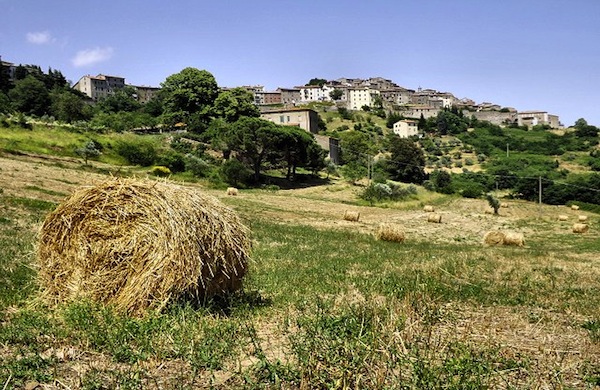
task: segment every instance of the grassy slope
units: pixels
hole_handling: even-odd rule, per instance
[[[505,225],[529,232],[526,248],[483,248],[477,243],[408,239],[404,245],[377,241],[364,230],[329,219],[315,226],[314,217],[332,207],[351,196],[352,188],[343,188],[338,192],[327,191],[266,193],[256,190],[223,200],[236,209],[253,230],[253,265],[244,291],[227,302],[215,302],[198,309],[176,304],[164,313],[154,313],[142,319],[124,317],[89,303],[72,304],[52,310],[30,305],[35,296],[32,248],[40,221],[68,189],[47,192],[48,201],[39,201],[30,194],[46,187],[41,181],[35,191],[19,195],[0,193],[0,311],[0,382],[12,389],[32,381],[78,388],[137,387],[192,388],[212,385],[222,388],[336,387],[377,388],[402,386],[406,388],[561,387],[585,388],[600,383],[600,288],[598,232],[578,236],[562,232],[551,219],[530,217],[498,220]],[[389,210],[363,207],[365,222],[374,211],[379,220],[387,215],[408,219],[409,210],[391,205]],[[459,207],[452,198],[437,200],[439,207]],[[439,229],[454,229],[448,223]],[[543,213],[554,214],[549,206]]]

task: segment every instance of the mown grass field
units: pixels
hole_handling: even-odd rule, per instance
[[[437,212],[444,214],[443,224],[427,224],[419,200],[377,208],[357,204],[353,187],[339,183],[317,188],[271,192],[258,190],[241,191],[238,197],[226,197],[222,191],[199,188],[215,195],[238,212],[253,233],[253,261],[243,291],[227,300],[207,302],[199,308],[178,301],[164,312],[133,319],[87,301],[48,309],[36,301],[34,250],[37,230],[45,215],[76,187],[103,179],[80,168],[24,158],[0,158],[0,385],[3,389],[28,387],[93,389],[182,388],[336,388],[468,389],[491,388],[535,389],[548,388],[580,389],[600,387],[600,216],[589,213],[591,232],[575,236],[569,229],[578,214],[569,209],[514,202],[498,216],[484,214],[485,202],[420,193],[420,199],[435,200]],[[485,247],[480,244],[483,231],[493,228],[516,230],[525,233],[526,247]],[[372,233],[379,222],[388,221],[405,224],[408,237],[403,244],[375,241]],[[341,220],[346,208],[362,212],[358,224]],[[558,213],[568,213],[570,222],[556,222]]]

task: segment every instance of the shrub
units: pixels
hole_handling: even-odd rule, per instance
[[[476,183],[470,182],[472,183],[466,183],[463,187],[461,191],[460,191],[462,196],[468,198],[477,198],[481,196],[485,189],[483,185]]]
[[[211,168],[210,164],[203,159],[192,154],[185,154],[185,170],[190,171],[194,176],[199,177],[206,177],[210,172]]]
[[[169,150],[159,156],[157,160],[157,164],[163,166],[168,167],[171,172],[183,172],[186,167],[184,156],[180,153],[173,151]]]
[[[154,166],[150,171],[150,173],[156,176],[161,177],[166,177],[170,175],[171,173],[170,169],[168,167],[162,166]]]
[[[220,171],[221,176],[224,181],[229,184],[237,187],[241,184],[247,184],[253,175],[252,173],[243,163],[236,159],[229,159],[222,164]]]
[[[120,140],[115,146],[115,150],[119,155],[123,157],[131,164],[143,166],[149,166],[154,164],[157,159],[157,153],[153,144],[147,141]]]

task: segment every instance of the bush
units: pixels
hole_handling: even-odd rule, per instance
[[[115,150],[119,155],[123,157],[131,164],[143,166],[150,166],[154,164],[157,159],[157,152],[153,144],[147,141],[120,140],[115,146]]]
[[[169,168],[164,166],[154,166],[150,171],[150,173],[156,176],[161,177],[166,177],[172,174]]]
[[[193,175],[197,177],[206,177],[210,172],[211,168],[210,164],[201,158],[196,156],[192,154],[187,154],[185,157],[185,170],[192,172]]]
[[[184,156],[180,153],[173,151],[169,150],[159,156],[157,160],[157,164],[163,166],[168,167],[171,172],[181,172],[185,171],[186,167]]]
[[[221,176],[224,181],[229,184],[234,186],[238,186],[241,184],[247,184],[253,175],[252,173],[243,163],[236,159],[229,159],[222,164],[220,171]]]
[[[463,187],[461,191],[460,191],[462,196],[468,198],[479,198],[485,190],[484,186],[478,183],[468,183],[463,186]]]

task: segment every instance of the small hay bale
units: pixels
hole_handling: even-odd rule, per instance
[[[376,232],[376,238],[377,240],[397,242],[403,242],[405,239],[405,234],[402,226],[396,224],[388,223],[383,223],[379,225],[379,226]]]
[[[425,205],[423,209],[424,212],[434,212],[435,210],[434,206],[430,205]]]
[[[226,191],[226,194],[230,196],[237,196],[238,194],[238,189],[234,187],[228,187]]]
[[[585,215],[579,215],[578,217],[578,221],[581,222],[586,222],[588,219],[589,218]]]
[[[435,223],[441,223],[442,219],[442,215],[440,214],[429,214],[427,220],[428,222]]]
[[[574,210],[579,210],[579,206],[577,205],[571,205],[571,209]]]
[[[502,243],[503,245],[514,246],[523,247],[524,245],[524,237],[522,233],[512,232],[506,232]]]
[[[503,208],[508,208],[509,206],[509,204],[505,202],[501,202],[503,203],[500,203],[500,207]]]
[[[485,215],[486,214],[494,214],[494,210],[487,208],[484,210]]]
[[[500,231],[489,231],[484,235],[484,239],[483,240],[484,244],[489,246],[502,245],[504,241],[505,235],[506,234]]]
[[[41,228],[37,248],[38,283],[42,289],[41,299],[52,304],[87,299],[112,306],[119,311],[142,316],[147,309],[160,310],[170,302],[182,299],[200,302],[207,297],[226,294],[239,289],[249,261],[250,241],[249,232],[234,211],[226,207],[215,198],[201,193],[196,190],[164,182],[129,179],[113,179],[97,185],[78,190],[47,216]]]
[[[561,221],[566,221],[568,220],[568,216],[566,215],[558,215],[558,220]]]
[[[575,223],[572,228],[573,233],[584,233],[588,231],[589,229],[589,225],[581,223]]]
[[[343,217],[344,220],[354,222],[358,222],[360,217],[360,212],[346,210]]]

